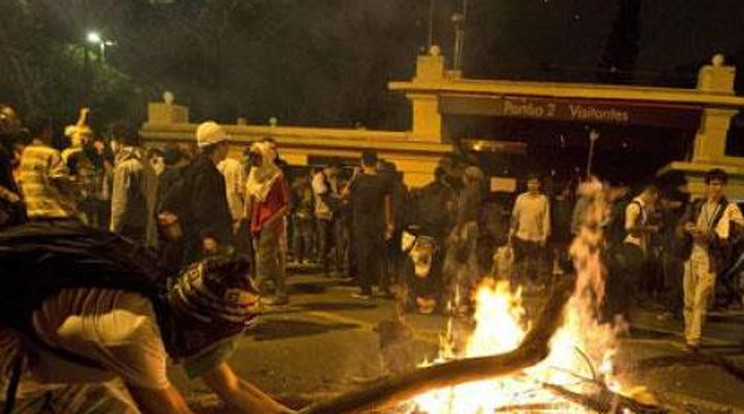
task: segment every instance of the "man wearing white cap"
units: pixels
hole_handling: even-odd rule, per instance
[[[184,226],[185,240],[185,263],[190,263],[224,249],[228,246],[230,238],[232,220],[225,192],[226,184],[223,176],[217,168],[218,164],[226,158],[229,147],[228,141],[229,137],[224,128],[212,121],[207,121],[199,125],[196,132],[197,145],[199,149],[199,154],[193,163],[187,170],[184,177],[186,207],[181,220]]]

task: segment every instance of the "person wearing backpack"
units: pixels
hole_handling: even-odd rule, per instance
[[[626,236],[623,241],[623,249],[627,262],[625,278],[627,279],[627,288],[626,295],[632,297],[643,286],[647,285],[643,279],[652,276],[646,272],[650,258],[651,236],[658,232],[659,226],[652,224],[652,217],[659,199],[659,190],[655,183],[646,184],[641,193],[630,201],[625,208],[624,215],[624,228]]]
[[[167,368],[168,359],[182,365],[190,377],[199,377],[231,408],[241,412],[264,413],[285,413],[292,412],[249,383],[237,377],[226,361],[237,346],[237,340],[256,319],[259,297],[249,277],[250,262],[241,258],[226,256],[211,257],[194,264],[170,280],[146,249],[113,233],[84,226],[73,221],[54,226],[32,223],[16,227],[0,234],[0,276],[4,283],[0,295],[0,385],[4,395],[0,396],[0,408],[3,413],[155,413],[192,413],[183,397],[170,381]],[[130,394],[124,393],[113,379],[120,379]]]
[[[684,316],[685,324],[684,335],[687,348],[694,352],[699,350],[702,340],[702,330],[705,320],[709,302],[713,295],[717,276],[724,270],[728,244],[737,226],[744,225],[744,218],[737,205],[728,201],[725,196],[725,189],[728,179],[727,173],[720,169],[712,169],[705,174],[706,198],[693,203],[680,221],[677,232],[678,236],[687,239],[687,248],[684,253],[685,257],[683,286],[684,296]]]

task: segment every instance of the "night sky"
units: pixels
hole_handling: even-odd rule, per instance
[[[69,39],[82,35],[83,27],[96,27],[119,43],[109,51],[109,61],[144,84],[151,95],[159,96],[158,89],[172,89],[180,100],[190,105],[196,114],[231,120],[240,115],[260,123],[272,115],[289,124],[353,125],[357,120],[371,127],[404,128],[407,118],[400,108],[406,101],[385,91],[386,81],[411,78],[415,54],[427,46],[429,0],[311,0],[215,1],[175,0],[168,2],[47,0],[48,16]],[[619,0],[469,0],[464,70],[467,77],[594,81],[598,60],[611,29]],[[744,12],[744,2],[733,0],[690,1],[670,0],[641,1],[639,50],[634,77],[634,83],[655,83],[662,72],[683,67],[677,78],[692,82],[697,66],[718,51],[731,55],[741,52],[744,44],[739,28]],[[450,15],[461,6],[461,1],[433,0],[436,7],[434,38],[451,58],[452,30]]]

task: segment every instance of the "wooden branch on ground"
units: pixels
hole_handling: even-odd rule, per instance
[[[549,355],[549,342],[556,331],[562,324],[565,306],[574,291],[575,280],[566,280],[556,285],[535,324],[533,329],[528,333],[518,348],[508,353],[493,356],[463,359],[418,369],[412,372],[396,377],[386,378],[371,387],[351,392],[330,400],[318,403],[300,411],[300,414],[338,414],[358,412],[392,406],[408,401],[418,395],[436,389],[450,387],[469,382],[491,379],[512,374],[521,370],[535,365]]]
[[[609,413],[622,412],[627,409],[636,414],[665,414],[669,412],[667,409],[653,405],[645,404],[611,391],[602,385],[601,392],[597,395],[588,395],[572,391],[560,386],[551,384],[542,384],[544,388],[568,400],[600,413]]]

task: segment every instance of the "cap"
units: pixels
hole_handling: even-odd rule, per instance
[[[229,136],[222,126],[213,121],[208,121],[201,124],[197,127],[196,134],[197,144],[199,148],[205,147],[219,143],[228,140]]]

